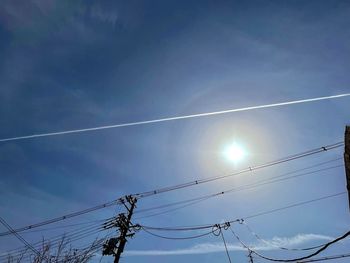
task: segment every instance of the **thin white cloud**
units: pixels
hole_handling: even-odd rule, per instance
[[[299,234],[297,235],[289,238],[283,237],[284,238],[279,237],[275,237],[270,240],[270,241],[273,245],[282,247],[286,247],[290,246],[291,247],[307,243],[307,242],[311,242],[315,240],[319,240],[330,241],[334,239],[328,236],[315,234]]]
[[[223,252],[226,250],[222,242],[214,242],[212,243],[205,243],[197,244],[188,248],[177,249],[169,250],[130,250],[125,252],[124,256],[159,256],[180,255],[184,255],[205,254]],[[274,250],[278,249],[277,246],[290,247],[304,246],[311,242],[318,241],[322,241],[326,242],[334,239],[329,236],[314,234],[299,234],[295,236],[287,238],[288,237],[274,237],[270,240],[266,240],[270,245],[262,242],[248,245],[258,251],[265,251]],[[246,251],[239,243],[228,243],[227,247],[229,251]]]

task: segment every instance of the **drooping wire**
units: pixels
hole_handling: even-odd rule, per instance
[[[241,245],[249,251],[261,258],[269,261],[278,262],[289,262],[302,261],[313,257],[319,254],[323,251],[325,250],[331,245],[338,242],[343,239],[344,239],[349,236],[350,236],[350,231],[347,232],[341,236],[327,243],[320,248],[316,251],[308,255],[302,257],[290,259],[277,259],[265,256],[254,250],[248,246],[243,242],[241,240],[231,227],[229,227],[229,228],[234,236],[238,241]]]
[[[145,227],[141,227],[142,230],[151,235],[159,238],[171,240],[183,240],[194,239],[210,235],[211,233],[212,235],[212,231],[207,232],[200,234],[191,236],[179,237],[165,236],[157,234],[154,233],[150,231],[146,228]]]
[[[304,251],[313,250],[317,248],[319,248],[325,245],[325,244],[304,248],[290,248],[279,246],[272,242],[270,242],[262,238],[254,231],[252,229],[246,222],[246,221],[242,219],[239,223],[245,226],[246,228],[250,233],[252,235],[258,240],[266,244],[282,250],[293,251]]]
[[[350,253],[346,254],[335,255],[323,257],[311,259],[306,260],[302,261],[298,261],[298,263],[316,262],[331,260],[345,258],[350,257]]]
[[[175,227],[156,227],[141,225],[142,229],[152,230],[161,231],[193,231],[206,229],[210,229],[212,228],[214,224],[208,224],[206,225],[191,226]]]

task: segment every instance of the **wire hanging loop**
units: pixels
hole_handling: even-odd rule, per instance
[[[221,227],[220,224],[217,224],[213,225],[212,229],[212,233],[216,236],[220,236],[222,229],[221,231]]]
[[[223,225],[224,230],[228,230],[231,225],[230,222],[225,222]]]
[[[132,224],[131,227],[135,232],[136,230],[136,232],[141,230],[141,228],[142,228],[140,224]]]

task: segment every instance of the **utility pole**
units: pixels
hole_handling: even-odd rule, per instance
[[[130,195],[121,200],[128,211],[128,215],[126,217],[124,213],[119,214],[115,220],[105,224],[104,228],[109,229],[107,228],[118,227],[120,235],[116,238],[112,238],[108,240],[103,246],[103,255],[114,255],[114,263],[119,263],[120,257],[123,252],[128,238],[133,237],[135,233],[133,232],[137,227],[137,225],[132,225],[131,220],[134,209],[136,206],[137,199]]]
[[[346,126],[345,133],[345,137],[344,142],[345,146],[344,157],[345,169],[347,184],[348,195],[349,205],[349,209],[350,207],[350,126]]]

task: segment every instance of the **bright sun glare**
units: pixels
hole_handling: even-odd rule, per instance
[[[225,147],[223,153],[226,159],[232,162],[236,163],[243,160],[245,158],[247,154],[246,150],[242,145],[235,142]]]

